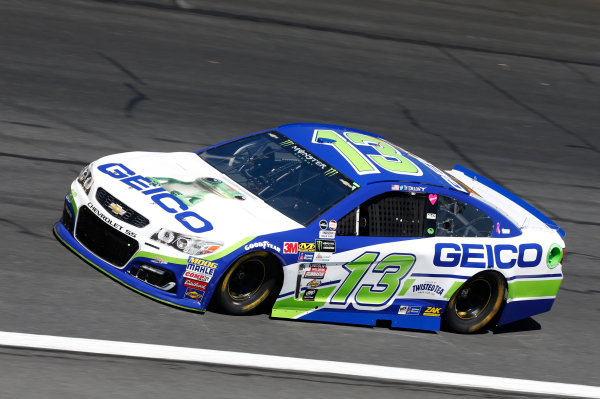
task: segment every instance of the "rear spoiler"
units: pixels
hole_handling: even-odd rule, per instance
[[[516,195],[506,189],[484,177],[460,165],[456,165],[452,171],[446,171],[477,193],[483,198],[491,201],[496,200],[501,201],[511,211],[516,211],[521,214],[522,224],[527,224],[526,221],[530,216],[535,218],[544,225],[555,231],[563,238],[566,233],[554,222],[540,211]],[[524,211],[528,214],[523,216]],[[498,195],[504,198],[497,198]]]

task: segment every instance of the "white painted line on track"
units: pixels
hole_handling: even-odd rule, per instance
[[[43,335],[7,332],[0,332],[0,346],[5,346],[74,352],[153,359],[191,362],[275,370],[306,372],[318,374],[334,374],[421,384],[516,392],[530,394],[544,394],[558,396],[593,398],[600,398],[600,387],[561,383],[455,373],[342,362],[267,355],[149,344]]]

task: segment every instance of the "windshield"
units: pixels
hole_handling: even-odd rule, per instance
[[[251,136],[212,148],[197,154],[205,161],[277,210],[300,224],[307,225],[319,215],[352,192],[358,185],[325,162],[315,156],[302,147],[278,132],[272,131],[267,133]]]

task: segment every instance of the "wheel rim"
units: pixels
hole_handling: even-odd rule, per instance
[[[490,302],[492,295],[492,288],[490,283],[484,279],[476,279],[466,286],[460,289],[457,293],[455,301],[455,307],[456,315],[463,320],[469,320],[478,317],[487,307]]]
[[[259,290],[263,283],[266,275],[266,268],[263,262],[254,258],[239,265],[232,271],[228,285],[228,293],[230,298],[236,301],[242,301],[251,297]]]

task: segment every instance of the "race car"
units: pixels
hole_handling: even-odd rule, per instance
[[[72,184],[65,201],[62,217],[53,229],[57,238],[85,261],[126,286],[148,297],[184,309],[205,312],[209,304],[231,314],[242,315],[267,309],[274,318],[307,320],[427,330],[447,329],[464,334],[509,323],[550,310],[561,284],[565,232],[539,211],[504,188],[459,165],[446,172],[380,136],[364,131],[325,124],[290,124],[221,143],[196,152],[161,153],[132,152],[106,156],[87,165]]]

